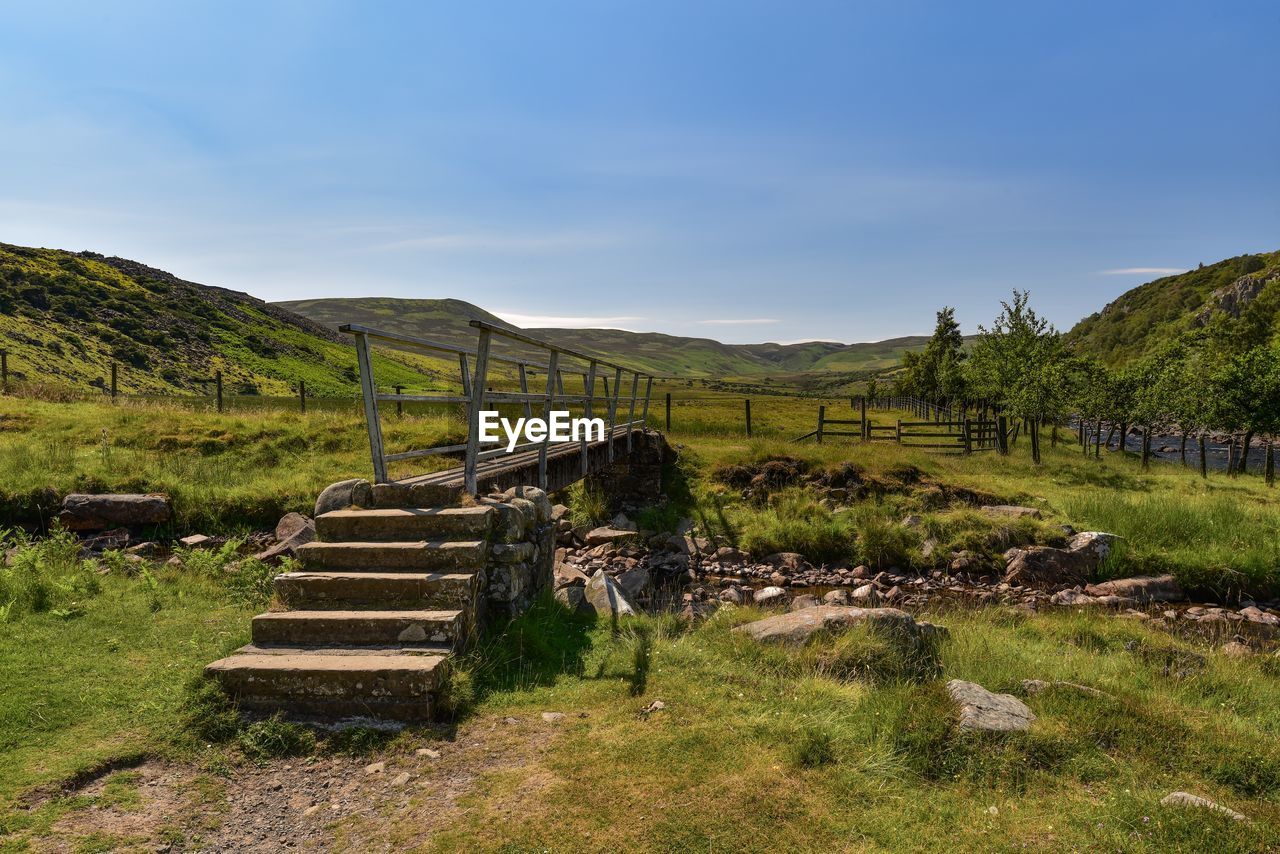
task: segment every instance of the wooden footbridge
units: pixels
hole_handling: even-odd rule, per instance
[[[470,642],[487,615],[514,615],[550,584],[556,529],[547,495],[623,460],[652,437],[644,431],[654,376],[476,320],[479,342],[475,351],[355,325],[340,327],[355,338],[375,482],[351,487],[330,511],[316,514],[317,540],[297,550],[302,570],[276,576],[274,608],[252,619],[252,643],[205,668],[246,711],[263,714],[282,712],[306,719],[426,720],[436,716],[447,697],[452,655]],[[571,443],[527,442],[512,449],[485,447],[480,435],[481,413],[498,404],[518,405],[527,418],[537,405],[546,420],[557,407],[576,406],[588,419],[598,410],[607,427],[602,438]],[[465,404],[468,429],[465,443],[387,453],[382,428],[382,405],[407,403]],[[457,358],[462,394],[389,394],[378,390],[370,350],[375,341],[407,350]],[[392,481],[389,463],[461,453],[461,466]],[[565,376],[581,375],[583,393],[566,394]],[[496,352],[494,338],[507,338],[521,353]],[[518,382],[519,391],[494,391],[492,381]],[[542,392],[530,392],[530,378],[546,377]],[[516,369],[503,375],[492,367],[504,363]],[[544,363],[524,357],[529,352],[546,354]],[[505,496],[492,493],[517,486]]]
[[[388,463],[437,455],[463,455],[461,467],[403,479],[405,483],[457,485],[474,497],[482,485],[531,485],[554,492],[615,462],[619,454],[632,452],[635,434],[647,421],[655,376],[479,320],[470,323],[479,333],[475,351],[421,338],[396,334],[354,324],[340,326],[340,331],[355,336],[362,393],[376,483],[389,483]],[[525,442],[512,449],[482,447],[480,424],[481,413],[498,404],[520,404],[524,418],[534,417],[536,405],[545,421],[557,407],[578,406],[584,418],[601,417],[607,427],[603,439],[573,443]],[[468,430],[465,443],[387,453],[383,440],[380,403],[464,404]],[[402,350],[457,359],[462,394],[392,394],[379,391],[373,372],[372,342],[382,342]],[[498,391],[490,387],[501,364],[514,367],[519,390]],[[565,393],[565,376],[582,379],[582,394]],[[520,348],[518,352],[498,353],[495,337]],[[529,391],[532,377],[545,376],[545,389],[539,392]],[[524,357],[529,352],[545,354],[545,363]],[[628,381],[629,393],[622,395]]]

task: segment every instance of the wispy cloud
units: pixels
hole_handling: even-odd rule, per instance
[[[645,320],[642,316],[567,316],[526,314],[499,310],[491,312],[500,318],[517,326],[528,328],[554,327],[559,328],[623,328],[619,325]]]
[[[775,324],[781,322],[777,319],[771,318],[748,318],[746,319],[706,319],[695,321],[696,324],[703,325],[721,325],[726,326],[749,325],[760,325]]]
[[[370,251],[381,252],[403,251],[524,253],[588,249],[616,245],[623,242],[618,235],[590,232],[571,232],[536,234],[521,234],[476,232],[472,233],[447,233],[422,235],[369,246]]]
[[[1187,268],[1183,267],[1130,267],[1126,268],[1118,268],[1103,270],[1099,273],[1103,275],[1119,275],[1123,276],[1134,275],[1155,275],[1159,276],[1170,275],[1185,272]]]

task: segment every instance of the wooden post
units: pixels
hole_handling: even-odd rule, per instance
[[[1203,478],[1207,478],[1207,458],[1206,437],[1202,431],[1198,437],[1199,459],[1200,474]]]
[[[485,387],[487,375],[487,365],[492,334],[490,330],[482,328],[479,333],[479,339],[473,376],[471,382],[472,392],[468,406],[468,429],[464,465],[464,488],[468,495],[474,496],[478,495],[478,476],[477,472],[480,435],[480,413],[484,407]]]
[[[867,399],[864,394],[860,399],[861,439],[865,441],[869,440],[871,432],[867,414]]]
[[[667,391],[665,398],[665,431],[669,433],[671,430],[671,408],[672,402],[671,397],[671,393]]]
[[[902,438],[902,422],[900,418],[896,420],[896,426],[895,439],[898,444],[901,444]]]
[[[118,391],[118,365],[114,361],[111,365],[111,373],[110,390],[111,398],[113,402],[116,400]],[[221,408],[219,404],[219,412]]]
[[[971,421],[967,418],[963,421],[962,432],[963,453],[968,456],[972,451],[971,428]]]
[[[7,352],[7,348],[0,348],[0,393],[8,394],[8,375]]]
[[[746,434],[747,438],[752,438],[752,427],[751,402],[749,398],[744,400],[745,408],[745,416]]]
[[[818,412],[818,420],[816,434],[816,443],[820,445],[823,441],[823,434],[825,415],[825,406],[820,404]]]
[[[216,407],[218,412],[223,412],[223,380],[221,370],[215,371],[215,383]],[[113,380],[113,388],[114,386],[114,378]]]
[[[617,367],[615,372],[612,395],[609,394],[608,378],[605,376],[605,394],[608,401],[608,428],[606,452],[607,461],[611,463],[614,461],[614,437],[622,374],[622,367]]]
[[[650,403],[653,380],[651,375],[646,378],[646,389],[641,420],[645,428],[647,428],[647,420]]]
[[[356,332],[356,344],[364,411],[369,436],[375,483],[386,483],[388,479],[376,395],[376,388],[374,384],[369,343],[366,335]]]
[[[638,396],[638,384],[640,376],[637,372],[633,372],[633,379],[627,423],[627,453],[630,454],[633,448],[633,439],[635,416],[635,412]]]
[[[1274,487],[1274,442],[1268,439],[1265,450],[1264,467],[1264,477],[1267,487]]]
[[[559,374],[558,363],[558,352],[554,350],[550,352],[544,401],[543,416],[544,421],[550,421]],[[545,491],[548,487],[547,454],[550,437],[549,429],[539,448],[538,467],[539,487]],[[563,389],[561,385],[559,392],[563,396]]]
[[[593,359],[589,364],[589,370],[584,379],[584,394],[585,398],[584,417],[590,420],[592,413],[592,408],[597,367],[597,362]],[[581,445],[581,466],[582,476],[586,477],[589,473],[589,445],[585,430]]]
[[[998,452],[1002,455],[1006,455],[1009,453],[1007,416],[1001,414],[996,416],[996,436]]]
[[[525,365],[522,363],[518,365],[519,384],[521,393],[526,395],[529,393],[528,379]],[[524,416],[527,420],[532,417],[531,401],[526,399],[523,403],[523,410]]]
[[[306,391],[305,380],[299,380],[299,392],[300,410],[304,415],[306,412]]]
[[[398,418],[403,416],[403,400],[396,400],[396,412]],[[395,385],[394,389],[397,396],[402,396],[404,385]]]
[[[463,353],[458,353],[462,390],[463,396],[470,397],[471,393],[471,381],[469,368],[467,354]]]

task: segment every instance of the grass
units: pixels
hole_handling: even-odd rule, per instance
[[[1275,735],[1280,725],[1280,684],[1261,662],[1226,659],[1203,650],[1205,669],[1180,681],[1164,675],[1154,660],[1127,650],[1143,645],[1193,650],[1189,644],[1124,621],[1068,614],[1021,619],[997,611],[948,613],[935,617],[952,631],[936,652],[938,669],[854,674],[826,666],[843,649],[839,639],[821,639],[800,654],[756,646],[730,629],[761,614],[753,609],[726,610],[693,629],[649,616],[626,622],[620,631],[583,624],[544,605],[517,621],[510,634],[523,637],[519,669],[500,668],[481,679],[486,686],[475,713],[479,718],[532,717],[549,708],[564,711],[569,721],[527,765],[492,773],[430,837],[425,850],[618,850],[834,850],[934,850],[958,846],[988,850],[1047,849],[1196,850],[1264,850],[1279,844]],[[1018,691],[1022,679],[1068,680],[1100,688],[1106,697],[1058,687],[1026,699],[1039,717],[1029,734],[985,738],[958,733],[942,685],[947,678],[973,679],[995,690]],[[1255,819],[1244,827],[1205,813],[1180,813],[1158,806],[1159,799],[1174,789],[1188,789],[1228,804]],[[414,823],[391,820],[375,832],[390,843],[419,838]],[[636,637],[650,637],[644,692],[635,694]],[[645,716],[638,712],[660,697],[666,709]],[[844,649],[866,646],[864,635]]]

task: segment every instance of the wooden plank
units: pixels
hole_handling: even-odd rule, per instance
[[[560,378],[560,373],[558,367],[558,353],[552,351],[549,355],[548,369],[543,410],[543,419],[549,422],[554,400],[554,394],[557,382]],[[545,491],[548,486],[547,458],[550,439],[550,430],[542,443],[538,453],[538,479],[539,487]]]
[[[473,392],[471,401],[468,407],[468,430],[466,456],[464,464],[464,490],[470,495],[474,496],[478,493],[477,456],[479,449],[480,413],[484,406],[485,390],[488,362],[488,354],[491,338],[489,330],[481,329],[472,386]]]

